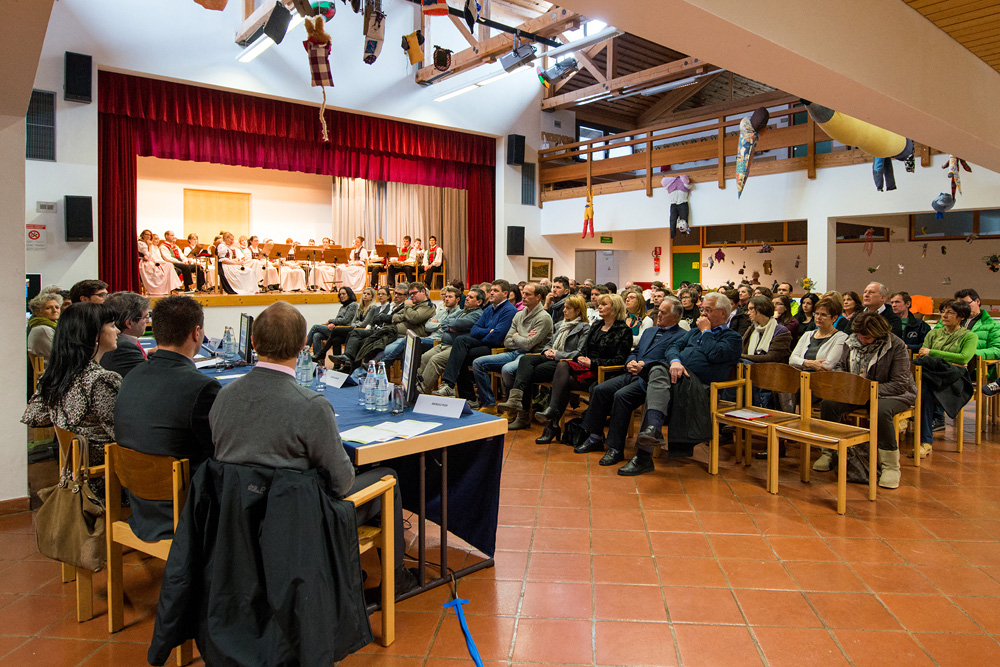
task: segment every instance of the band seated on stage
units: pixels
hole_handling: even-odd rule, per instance
[[[354,244],[348,255],[348,264],[337,266],[337,282],[342,285],[351,287],[355,292],[359,292],[365,287],[366,279],[366,264],[369,252],[363,246],[365,239],[361,236],[354,238]]]
[[[224,291],[228,294],[237,294],[246,295],[258,293],[258,280],[257,275],[236,244],[234,235],[230,232],[225,232],[221,243],[217,246],[216,251],[220,267],[219,277]]]
[[[183,284],[174,269],[172,264],[163,259],[158,247],[154,242],[154,235],[147,229],[142,231],[137,243],[139,258],[139,272],[141,281],[147,293],[151,295],[166,295],[173,291],[181,288]]]
[[[416,268],[419,260],[422,256],[421,243],[421,239],[417,238],[413,245],[410,245],[411,238],[408,235],[403,237],[403,244],[399,249],[399,253],[397,257],[390,260],[388,271],[388,283],[391,287],[396,284],[398,275],[402,273],[405,277],[407,283],[414,281]]]
[[[222,388],[212,407],[209,418],[216,457],[220,462],[304,471],[319,468],[329,473],[329,488],[336,497],[343,497],[366,487],[388,475],[395,477],[395,471],[386,467],[369,468],[357,473],[342,444],[333,407],[324,395],[298,385],[294,374],[297,357],[306,342],[306,320],[291,304],[280,301],[269,306],[255,319],[251,337],[260,361],[250,372]],[[401,505],[402,493],[394,493],[394,525],[399,527],[394,533],[395,591],[397,596],[416,588],[416,577],[403,567],[405,542]],[[357,524],[377,523],[381,508],[377,500],[357,507]],[[270,414],[295,416],[287,419],[258,421],[247,419],[246,414]]]
[[[195,259],[185,256],[176,244],[176,237],[172,230],[165,230],[164,239],[161,243],[159,248],[162,259],[172,265],[178,276],[182,278],[185,291],[193,291],[196,287],[200,291],[206,290],[206,279],[204,270]]]
[[[385,244],[383,237],[377,237],[373,248],[369,253],[367,259],[367,269],[370,275],[370,280],[369,284],[374,286],[378,284],[379,274],[387,271],[387,267],[388,258],[378,256],[378,247]]]
[[[433,288],[433,275],[443,275],[443,269],[442,264],[444,257],[443,251],[437,244],[437,238],[433,235],[429,237],[429,246],[420,263],[418,270],[422,276],[422,280],[429,288]]]

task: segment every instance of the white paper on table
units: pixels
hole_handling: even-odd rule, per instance
[[[403,438],[408,438],[416,436],[431,430],[441,425],[440,423],[429,422],[425,422],[414,420],[404,420],[400,422],[384,422],[375,426],[374,428],[393,433],[398,437]]]
[[[363,445],[375,442],[383,442],[395,438],[395,434],[381,429],[369,426],[359,426],[340,433],[341,438],[346,441],[355,442]]]
[[[345,373],[329,370],[324,374],[323,381],[326,385],[335,387],[336,388],[342,388],[344,383],[349,376]]]
[[[214,367],[217,363],[217,359],[213,358],[201,360],[195,362],[196,368],[201,369]]]

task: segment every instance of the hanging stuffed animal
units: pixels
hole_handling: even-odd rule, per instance
[[[422,47],[424,43],[424,38],[422,31],[418,30],[402,37],[402,48],[408,57],[410,66],[423,62],[424,56]]]
[[[769,259],[764,261],[763,266],[763,270],[765,275],[772,275],[772,260]],[[775,289],[774,291],[776,291],[776,287]]]
[[[584,215],[584,223],[582,237],[580,238],[586,238],[589,224],[590,235],[592,239],[594,236],[594,212],[592,190],[588,187]]]
[[[956,202],[954,196],[946,193],[941,193],[931,204],[932,208],[936,213],[935,219],[944,219],[944,213],[952,209]]]
[[[468,25],[470,31],[472,31],[480,16],[481,7],[477,0],[466,0],[463,13],[465,20]]]
[[[725,254],[721,248],[719,248],[714,255],[714,257],[717,261],[722,262],[723,262],[725,258]]]
[[[363,61],[370,65],[374,63],[380,53],[384,39],[384,26],[386,15],[381,10],[381,0],[374,0],[369,11],[366,4],[365,39]]]
[[[761,134],[766,131],[769,118],[769,113],[766,108],[762,107],[753,112],[752,117],[741,119],[736,167],[736,177],[738,197],[740,197],[749,175],[749,171],[755,148]],[[719,168],[723,169],[724,165],[719,164]]]
[[[690,179],[687,175],[683,174],[678,176],[666,176],[661,180],[661,184],[667,191],[670,204],[670,235],[673,240],[678,232],[686,234],[690,232],[688,220],[690,211],[688,202],[691,185]]]
[[[960,171],[963,167],[966,172],[972,172],[966,161],[955,156],[951,155],[947,164],[942,165],[942,169],[948,169],[947,175],[951,184],[951,195],[953,199],[956,194],[956,189],[958,194],[962,193],[960,178]]]
[[[433,56],[433,63],[436,70],[443,72],[445,72],[449,70],[451,66],[451,59],[452,51],[436,45]]]
[[[321,87],[323,99],[319,114],[322,131],[323,141],[328,143],[329,139],[325,117],[326,95],[325,90],[326,86],[334,87],[329,61],[329,56],[331,48],[331,39],[324,29],[324,18],[318,15],[316,18],[305,18],[305,26],[308,36],[303,45],[308,54],[311,73],[311,85]]]
[[[864,245],[863,249],[870,258],[874,249],[874,229],[869,227],[863,235],[864,241]]]

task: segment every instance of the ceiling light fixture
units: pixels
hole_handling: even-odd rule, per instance
[[[540,57],[557,57],[567,53],[574,52],[586,47],[624,34],[624,31],[611,26],[608,26],[602,30],[575,41],[569,42],[553,49],[551,49],[536,56],[536,59]]]
[[[442,102],[457,96],[506,78],[516,73],[523,71],[528,71],[528,68],[520,68],[510,71],[502,71],[498,73],[494,73],[483,79],[472,83],[458,89],[434,98],[433,102]]]
[[[275,44],[275,41],[267,35],[261,34],[261,37],[249,45],[237,56],[237,60],[242,63],[247,63],[252,61],[262,53]],[[304,18],[300,15],[295,15],[291,19],[288,25],[286,33],[291,31],[304,22]]]

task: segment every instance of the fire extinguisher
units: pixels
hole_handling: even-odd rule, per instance
[[[659,273],[661,269],[660,265],[661,247],[657,246],[652,250],[654,272]]]

